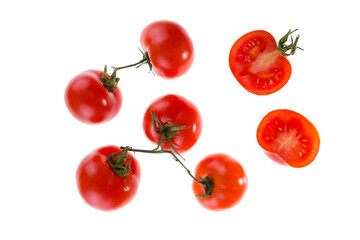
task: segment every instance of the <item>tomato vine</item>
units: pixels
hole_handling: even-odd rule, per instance
[[[129,146],[124,147],[122,146],[120,147],[121,151],[109,155],[108,160],[114,171],[118,176],[124,177],[124,181],[126,181],[127,174],[131,173],[130,162],[126,160],[128,159],[128,152],[137,152],[151,154],[161,154],[163,153],[170,154],[176,162],[179,162],[193,180],[205,188],[205,194],[196,194],[196,196],[200,196],[202,198],[206,198],[210,197],[213,192],[213,187],[214,183],[213,179],[208,177],[202,178],[199,176],[197,176],[200,180],[196,178],[180,159],[180,158],[184,160],[186,159],[175,149],[170,140],[170,138],[175,137],[180,130],[188,128],[187,127],[175,124],[170,124],[162,125],[152,110],[151,111],[154,131],[161,135],[161,137],[156,148],[151,150],[133,148]],[[171,146],[172,150],[164,150],[164,143],[165,141]],[[160,130],[157,130],[156,127],[155,122],[160,126]],[[123,164],[127,162],[126,165]]]

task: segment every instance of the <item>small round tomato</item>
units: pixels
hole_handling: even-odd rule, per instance
[[[311,122],[299,113],[285,109],[280,109],[269,112],[261,121],[257,130],[257,140],[259,144],[263,149],[268,157],[279,163],[297,168],[304,167],[310,164],[315,158],[319,150],[320,144],[320,139],[318,131]]]
[[[141,34],[140,38],[142,47],[144,51],[148,52],[151,63],[156,74],[164,78],[176,78],[188,71],[192,64],[194,59],[194,49],[192,41],[187,32],[182,26],[174,22],[161,20],[154,22],[145,27]]]
[[[79,74],[72,79],[67,86],[65,92],[65,102],[68,109],[73,116],[80,121],[87,124],[95,124],[104,123],[114,118],[120,110],[122,103],[122,95],[120,89],[117,88],[112,91],[108,90],[103,84],[100,79],[103,75],[103,71],[95,70],[87,70]]]
[[[200,181],[207,177],[213,180],[212,192],[208,197],[201,197],[206,195],[204,187],[194,180],[192,185],[193,191],[197,197],[198,202],[207,209],[217,211],[224,210],[232,207],[238,203],[243,197],[247,187],[248,181],[244,170],[240,163],[229,155],[221,153],[216,153],[208,156],[201,160],[196,167],[195,172],[196,179]]]
[[[179,95],[170,94],[161,97],[153,101],[145,112],[143,120],[143,127],[145,134],[152,143],[157,144],[164,134],[170,134],[170,140],[175,149],[180,153],[182,153],[188,150],[196,143],[200,136],[202,128],[202,120],[201,115],[197,107],[190,101]],[[153,119],[151,111],[152,111],[163,127],[162,129],[163,133],[159,133],[154,130]],[[164,146],[164,150],[172,150],[172,149],[165,137]],[[172,133],[171,129],[177,129],[176,126],[172,126],[173,124],[185,127]],[[156,130],[161,130],[159,124],[155,121]]]
[[[115,173],[108,159],[108,157],[112,154],[122,151],[119,147],[110,145],[98,148],[85,157],[79,164],[76,174],[76,178],[78,189],[80,194],[87,204],[97,209],[104,210],[104,211],[115,210],[124,206],[132,200],[136,194],[140,180],[140,167],[134,156],[127,152],[128,157],[124,163],[124,165],[129,164],[130,170],[126,178]]]
[[[239,38],[233,45],[230,51],[229,58],[229,64],[231,71],[238,82],[248,91],[254,94],[261,95],[267,95],[275,92],[281,89],[288,81],[291,75],[292,70],[291,65],[285,55],[288,55],[293,54],[296,48],[296,44],[291,45],[292,49],[289,49],[289,45],[278,46],[273,36],[269,32],[261,30],[257,30],[248,33]],[[281,40],[285,42],[291,32],[290,30]],[[289,50],[293,51],[289,54],[285,52]]]

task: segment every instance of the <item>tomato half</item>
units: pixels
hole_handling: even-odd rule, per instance
[[[95,70],[87,70],[79,74],[72,79],[67,86],[65,92],[65,102],[68,109],[73,116],[80,121],[87,124],[96,124],[108,122],[118,114],[122,105],[122,95],[120,89],[116,88],[114,91],[109,91],[103,84],[100,79],[103,74],[103,71]]]
[[[310,164],[314,160],[318,153],[320,145],[320,139],[318,131],[311,122],[299,113],[285,109],[280,109],[269,112],[261,121],[257,130],[257,140],[259,144],[263,149],[268,157],[279,163],[297,168],[304,167]]]
[[[230,51],[229,58],[229,64],[231,71],[238,82],[248,91],[254,94],[261,95],[267,95],[275,92],[281,89],[288,81],[291,75],[292,70],[291,65],[285,56],[280,53],[277,49],[277,44],[273,36],[268,32],[261,30],[257,30],[248,33],[239,38],[233,45]]]
[[[198,202],[207,209],[217,211],[228,209],[236,205],[243,197],[247,188],[248,180],[245,172],[242,166],[237,160],[226,154],[220,153],[216,153],[208,156],[201,160],[196,167],[195,171],[195,175],[198,180],[204,179],[206,177],[213,179],[213,191],[209,197],[205,198],[197,197]],[[192,187],[195,195],[202,194],[200,195],[205,195],[205,190],[203,186],[194,180]]]
[[[152,119],[151,108],[162,125],[171,124],[177,124],[186,127],[185,129],[181,129],[174,137],[170,138],[170,140],[176,150],[180,153],[182,153],[188,150],[196,143],[200,136],[202,129],[202,120],[200,112],[196,106],[190,101],[179,95],[170,94],[161,97],[153,101],[147,109],[144,115],[143,122],[143,127],[145,134],[149,140],[155,144],[157,144],[162,135],[154,131]],[[167,150],[173,150],[165,140],[164,149]],[[159,130],[159,125],[156,123],[156,129]]]
[[[154,22],[145,27],[141,34],[140,38],[142,47],[145,52],[148,52],[151,63],[156,74],[164,78],[175,78],[180,76],[187,72],[193,63],[194,57],[194,49],[192,41],[187,32],[182,26],[174,22],[161,20]]]
[[[126,179],[116,174],[113,170],[108,160],[108,156],[122,150],[116,146],[104,146],[93,151],[82,160],[77,168],[76,177],[77,184],[80,194],[87,204],[97,209],[104,210],[104,211],[115,210],[124,206],[132,200],[136,194],[140,180],[140,167],[137,161],[132,154],[128,153],[129,158],[125,163],[131,160],[130,165],[131,172],[127,175]]]

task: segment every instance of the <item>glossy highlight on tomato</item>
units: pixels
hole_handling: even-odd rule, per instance
[[[274,37],[269,32],[261,30],[257,30],[248,33],[239,38],[233,45],[230,51],[229,58],[229,63],[230,69],[237,81],[248,91],[257,95],[267,95],[278,91],[287,83],[291,75],[292,71],[291,65],[286,56],[281,54],[277,49],[277,44]]]
[[[179,77],[189,70],[194,60],[194,49],[192,41],[187,32],[180,24],[171,21],[161,20],[151,23],[145,27],[141,34],[140,38],[142,47],[145,52],[148,52],[151,63],[156,74],[164,78],[170,79]]]
[[[147,109],[144,115],[143,122],[143,126],[144,132],[148,139],[155,144],[157,144],[162,134],[159,134],[154,131],[151,112],[151,107],[157,118],[158,118],[162,125],[169,124],[177,124],[186,127],[186,129],[180,129],[176,136],[169,139],[179,153],[187,152],[195,144],[201,135],[202,127],[202,120],[200,112],[196,106],[189,100],[179,95],[173,94],[168,94],[153,101]],[[166,150],[173,150],[166,141],[163,148]],[[156,124],[157,129],[160,127]]]
[[[320,143],[320,137],[318,132],[314,125],[306,118],[300,114],[294,111],[285,109],[280,109],[269,112],[261,121],[257,130],[257,140],[259,144],[263,149],[269,158],[281,164],[297,168],[305,167],[306,166],[313,162],[319,151]]]
[[[89,70],[82,72],[73,78],[68,84],[65,91],[65,103],[70,113],[78,120],[87,124],[98,124],[107,122],[113,119],[118,113],[122,105],[122,95],[120,90],[118,87],[113,91],[109,91],[103,84],[100,79],[103,74],[103,71],[95,70]]]
[[[208,156],[201,160],[196,167],[195,171],[195,175],[198,180],[202,178],[208,177],[213,180],[213,193],[207,198],[196,197],[199,203],[208,210],[219,211],[228,209],[236,205],[243,197],[247,189],[248,181],[246,174],[241,164],[234,158],[226,154],[220,153],[216,153]],[[204,195],[205,193],[204,187],[194,180],[192,187],[195,195],[201,194]]]
[[[77,169],[76,178],[77,186],[80,194],[86,203],[97,209],[105,211],[116,210],[128,204],[136,195],[141,176],[139,163],[132,154],[128,153],[128,157],[131,159],[130,166],[131,171],[125,179],[114,172],[108,160],[109,155],[121,151],[119,147],[110,145],[98,148],[85,157],[80,163]],[[130,160],[128,159],[126,163]]]

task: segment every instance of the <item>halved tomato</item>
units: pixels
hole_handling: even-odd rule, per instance
[[[291,75],[292,70],[291,65],[286,56],[291,55],[295,52],[297,40],[292,45],[284,45],[284,42],[293,31],[289,31],[281,40],[278,46],[273,36],[269,32],[262,30],[257,30],[248,33],[239,38],[233,45],[230,51],[229,58],[229,66],[231,71],[238,82],[248,91],[254,94],[261,95],[267,95],[275,92],[281,89],[288,81]],[[285,52],[291,50],[290,55]]]
[[[307,166],[313,161],[319,152],[320,142],[319,133],[313,124],[306,118],[297,112],[285,109],[273,110],[265,116],[260,123],[257,130],[257,140],[259,144],[263,149],[268,157],[277,162],[286,165],[298,168]]]

